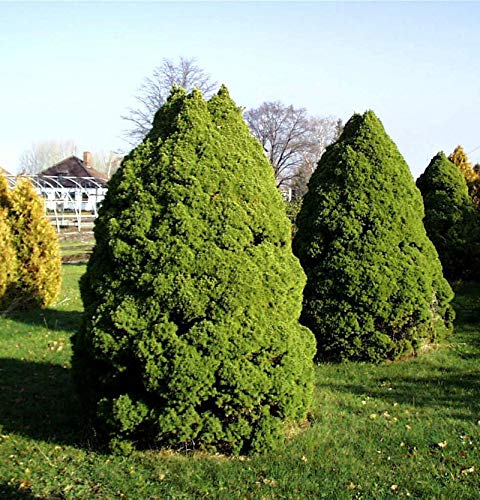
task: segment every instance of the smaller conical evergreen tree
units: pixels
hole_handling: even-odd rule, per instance
[[[10,199],[8,213],[18,265],[16,279],[14,286],[14,307],[23,309],[35,307],[46,307],[54,302],[59,295],[61,284],[61,263],[58,238],[53,227],[45,217],[44,203],[28,179],[20,179],[10,195]]]
[[[294,240],[294,251],[300,259],[307,276],[301,322],[313,331],[317,339],[318,358],[379,361],[419,352],[423,345],[432,342],[451,328],[452,311],[449,304],[453,296],[452,290],[444,278],[438,256],[424,229],[422,199],[406,163],[374,113],[370,111],[362,115],[354,115],[347,124],[338,142],[328,147],[311,179],[297,221],[298,231]]]
[[[443,266],[445,276],[450,280],[475,278],[479,271],[480,241],[479,236],[480,222],[473,202],[468,193],[468,188],[465,178],[457,167],[447,158],[443,152],[439,152],[431,161],[427,168],[417,181],[417,186],[420,190],[424,199],[425,213],[424,224],[428,235],[436,248]]]

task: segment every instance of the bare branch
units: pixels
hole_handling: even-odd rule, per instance
[[[25,171],[27,173],[34,174],[54,165],[64,159],[77,153],[77,145],[71,140],[66,141],[45,141],[31,145],[29,149],[24,151],[20,157],[19,162],[21,171]]]
[[[259,140],[263,147],[266,155],[273,167],[278,186],[287,185],[295,188],[302,196],[306,188],[306,184],[314,170],[318,161],[328,145],[337,138],[341,122],[331,117],[323,118],[309,116],[305,108],[295,108],[291,106],[286,106],[276,100],[275,102],[265,102],[257,108],[246,111],[244,117],[253,135]]]
[[[187,92],[197,88],[207,97],[211,95],[218,86],[216,82],[212,82],[209,75],[197,65],[195,59],[182,57],[176,62],[165,58],[160,65],[154,69],[151,77],[146,77],[141,85],[135,98],[138,103],[139,108],[129,108],[126,115],[120,117],[130,123],[130,128],[124,132],[124,137],[132,146],[140,143],[151,129],[154,116],[156,112],[165,102],[173,86],[183,87]]]

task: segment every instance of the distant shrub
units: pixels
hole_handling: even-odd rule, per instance
[[[296,219],[301,208],[302,202],[302,198],[298,197],[288,201],[284,201],[286,208],[286,213],[292,225],[292,236],[296,235],[297,228],[296,223]]]
[[[475,171],[474,167],[468,159],[468,157],[464,150],[462,146],[458,145],[453,152],[449,155],[448,159],[455,165],[467,181],[467,185],[479,178],[479,174]]]
[[[466,181],[459,169],[441,152],[433,158],[425,171],[416,182],[422,194],[425,208],[425,217],[424,222],[427,233],[437,249],[446,276],[449,280],[466,279],[478,279],[480,275],[480,221],[473,201],[469,195]]]
[[[197,90],[188,95],[177,88],[157,113],[149,137],[128,155],[112,179],[95,227],[96,245],[80,286],[85,309],[83,327],[74,337],[72,366],[76,388],[100,436],[122,453],[134,446],[198,447],[236,453],[268,448],[278,441],[287,423],[305,418],[312,398],[314,339],[310,331],[298,323],[305,276],[291,250],[291,228],[269,164],[258,142],[252,137],[225,87],[206,104]]]
[[[370,111],[362,115],[354,115],[347,124],[338,142],[327,148],[311,178],[297,221],[298,231],[294,241],[294,251],[299,258],[307,275],[301,322],[313,331],[317,339],[318,359],[342,359],[363,360],[377,362],[419,352],[424,345],[432,342],[452,329],[453,312],[450,306],[453,293],[443,276],[438,256],[423,227],[423,202],[407,165],[375,114]]]
[[[15,280],[17,267],[16,255],[14,250],[10,226],[7,216],[9,215],[6,208],[0,208],[0,312],[4,310],[7,305],[8,293],[9,289],[13,284]]]
[[[20,179],[10,194],[8,212],[13,242],[18,264],[16,277],[9,300],[9,308],[27,309],[37,307],[46,307],[52,304],[59,295],[61,284],[61,262],[59,250],[58,238],[54,229],[45,217],[44,202],[37,193],[28,179]]]

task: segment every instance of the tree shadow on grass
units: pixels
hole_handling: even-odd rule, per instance
[[[23,361],[7,358],[0,358],[0,425],[3,433],[15,433],[38,440],[80,447],[86,446],[86,429],[82,416],[80,404],[74,392],[69,369],[54,364]]]
[[[79,329],[81,322],[83,313],[80,311],[65,311],[53,309],[42,309],[42,310],[14,312],[6,316],[7,318],[16,322],[38,327],[44,327],[50,330],[57,331],[65,331],[74,333]]]
[[[0,483],[0,498],[4,499],[13,500],[17,500],[15,499],[22,500],[20,499],[27,500],[32,500],[39,499],[39,497],[33,495],[29,492],[25,490],[22,490],[17,487],[11,486],[5,483]]]
[[[382,400],[389,404],[400,403],[420,408],[438,409],[443,412],[447,411],[451,417],[471,422],[477,421],[480,414],[480,369],[466,370],[451,368],[444,368],[438,374],[438,366],[433,366],[426,375],[417,374],[397,375],[393,377],[378,376],[370,379],[364,384],[351,384],[347,382],[343,384],[318,384],[319,388],[325,387],[331,390],[347,393],[352,393],[362,397],[368,396],[373,398]]]

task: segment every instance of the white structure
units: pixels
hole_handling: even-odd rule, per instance
[[[90,166],[91,155],[86,151],[83,161],[75,156],[70,157],[47,169],[35,175],[6,176],[12,188],[20,177],[28,177],[40,195],[46,200],[46,215],[55,225],[58,231],[63,227],[76,226],[79,232],[88,220],[91,226],[92,220],[98,215],[98,207],[103,200],[107,191],[107,177]]]

